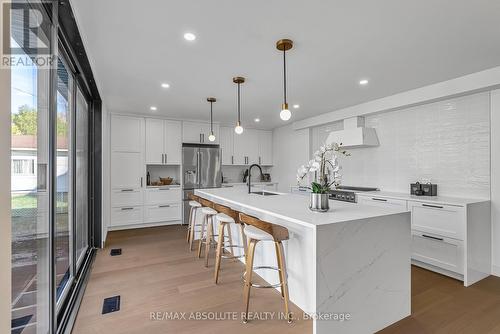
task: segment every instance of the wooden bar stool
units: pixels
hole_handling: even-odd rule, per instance
[[[214,234],[214,216],[218,213],[214,208],[213,210],[214,203],[199,196],[199,201],[202,206],[201,211],[203,215],[203,219],[201,227],[201,234],[198,247],[198,258],[201,258],[202,246],[205,245],[205,267],[208,267],[210,248],[212,246],[216,247],[215,239],[216,235],[218,238],[218,235]],[[220,238],[224,239],[224,235]]]
[[[239,222],[238,212],[231,209],[231,208],[218,204],[214,204],[214,209],[219,213],[214,217],[219,224],[218,236],[219,235],[217,246],[216,258],[214,276],[215,284],[218,283],[219,272],[222,258],[229,259],[235,259],[244,257],[246,254],[246,238],[244,232],[244,224]],[[235,224],[239,225],[242,241],[242,245],[237,245],[233,244],[231,229],[231,224]],[[235,248],[243,249],[243,254],[235,256],[233,250]],[[225,246],[225,238],[219,236],[225,236],[226,229],[229,240],[229,245]],[[224,249],[229,247],[231,255],[224,255]]]
[[[244,288],[245,310],[245,316],[242,322],[247,323],[249,306],[250,294],[251,287],[262,288],[274,288],[281,287],[281,293],[284,300],[285,312],[289,324],[292,320],[289,310],[289,298],[286,268],[282,241],[289,239],[288,229],[284,227],[257,219],[257,218],[240,213],[239,218],[240,222],[246,224],[244,232],[248,240],[248,246],[246,254],[246,270],[244,276]],[[266,266],[253,266],[255,249],[256,246],[259,241],[274,241],[278,267]],[[279,275],[280,283],[272,285],[261,285],[251,283],[253,269],[268,269],[277,270]]]
[[[189,201],[190,209],[188,222],[187,235],[187,241],[189,244],[189,248],[192,252],[192,247],[195,236],[195,232],[196,232],[195,228],[197,227],[201,227],[201,224],[197,224],[196,219],[197,210],[201,208],[202,206],[199,202],[199,197],[193,194],[189,194],[188,197],[191,200]]]

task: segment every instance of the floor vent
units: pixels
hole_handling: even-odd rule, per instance
[[[110,255],[113,256],[117,256],[122,254],[122,249],[120,248],[114,248],[116,249],[111,249]]]
[[[109,297],[104,299],[102,311],[102,314],[105,314],[118,311],[120,310],[120,297],[119,295],[117,296]]]

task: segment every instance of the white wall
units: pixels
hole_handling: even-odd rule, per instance
[[[0,214],[0,333],[10,333],[11,313],[11,216],[11,204],[10,191],[11,186],[10,179],[11,153],[10,149],[11,139],[11,131],[10,126],[11,122],[10,89],[10,70],[6,69],[0,69],[0,181]],[[2,32],[0,24],[0,37]]]
[[[491,92],[491,163],[491,209],[492,231],[492,273],[500,277],[500,90],[496,90]]]
[[[289,192],[292,185],[296,185],[296,174],[299,166],[305,164],[309,160],[310,152],[310,147],[309,129],[293,130],[293,124],[290,124],[273,130],[273,164],[272,175],[273,181],[279,182],[278,191]]]
[[[342,164],[343,184],[347,185],[380,187],[384,191],[408,192],[410,183],[417,181],[428,180],[438,184],[438,194],[445,196],[480,198],[490,199],[490,93],[486,92],[389,112],[365,116],[365,125],[376,129],[380,143],[378,147],[352,149],[350,157],[343,159]],[[315,151],[331,130],[342,129],[342,121],[312,129],[312,147]]]

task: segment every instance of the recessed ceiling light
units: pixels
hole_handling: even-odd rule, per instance
[[[260,118],[256,118],[255,117],[254,122],[260,122]]]
[[[150,109],[152,111],[156,111],[157,109],[157,107],[155,106],[151,106]]]
[[[362,85],[367,85],[368,84],[368,80],[367,79],[363,79],[359,81],[359,84]]]
[[[161,86],[163,88],[168,88],[171,86],[167,83],[162,83]]]
[[[295,104],[294,103],[293,108],[296,109],[300,108],[300,105],[299,104]]]
[[[195,35],[192,33],[188,32],[184,34],[184,39],[188,41],[194,41],[196,39],[196,35]]]

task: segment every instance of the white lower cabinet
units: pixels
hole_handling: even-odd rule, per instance
[[[457,273],[461,275],[464,273],[464,252],[463,241],[429,233],[413,230],[412,233],[412,258],[415,260]]]
[[[464,239],[466,223],[465,209],[464,207],[445,205],[430,203],[410,202],[412,229],[431,233],[461,240]]]
[[[379,207],[392,208],[396,208],[407,209],[407,201],[398,199],[383,198],[372,196],[364,196],[358,195],[358,202],[359,204],[375,206]]]
[[[111,208],[111,221],[110,225],[113,227],[118,226],[123,226],[141,224],[143,223],[143,206],[132,206],[128,207]]]
[[[176,202],[175,204],[163,204],[151,206],[145,206],[145,212],[144,219],[146,223],[155,223],[167,221],[178,221],[182,219],[181,204]]]
[[[145,193],[145,197],[144,204],[147,205],[156,205],[160,204],[179,203],[181,199],[181,189],[177,187],[178,188],[154,188],[146,189]]]
[[[111,203],[112,207],[117,207],[132,206],[141,205],[143,200],[142,195],[142,190],[139,188],[136,189],[132,188],[127,188],[125,189],[118,189],[112,190],[111,197]]]

